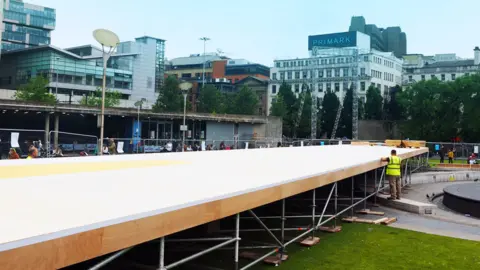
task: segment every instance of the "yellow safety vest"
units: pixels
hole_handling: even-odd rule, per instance
[[[388,163],[386,171],[386,175],[397,176],[401,176],[401,158],[397,156],[391,156],[389,159],[389,163]]]

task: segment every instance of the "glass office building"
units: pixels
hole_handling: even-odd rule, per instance
[[[3,52],[0,62],[0,89],[16,89],[23,84],[27,83],[29,79],[39,76],[45,76],[49,81],[49,87],[52,92],[70,96],[74,99],[89,94],[102,86],[103,74],[103,61],[101,49],[90,45],[64,49],[60,49],[50,45],[41,46]],[[164,79],[164,40],[148,37],[142,37],[132,41],[122,42],[118,45],[116,53],[107,61],[106,85],[108,89],[120,92],[125,100],[137,101],[145,98],[149,104],[154,104]]]
[[[20,0],[0,0],[3,2],[2,35],[1,34],[2,41],[1,46],[3,51],[8,51],[50,44],[51,42],[51,31],[55,29],[56,14],[54,9],[26,3]]]

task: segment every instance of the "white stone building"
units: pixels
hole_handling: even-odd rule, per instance
[[[346,32],[309,37],[309,57],[300,59],[283,59],[274,61],[274,66],[271,70],[271,82],[269,86],[269,107],[276,96],[282,83],[286,82],[290,85],[294,93],[300,94],[304,85],[311,89],[313,94],[321,99],[328,90],[334,91],[338,96],[342,100],[347,89],[356,85],[357,92],[360,99],[365,101],[367,89],[372,85],[381,90],[382,94],[387,94],[390,88],[401,84],[402,65],[403,60],[397,58],[391,53],[380,52],[370,48],[370,37],[360,32]]]
[[[412,84],[424,80],[430,80],[434,78],[443,81],[453,81],[457,78],[480,71],[480,48],[475,46],[473,59],[463,59],[459,58],[454,54],[441,54],[433,56],[426,56],[419,54],[404,56],[404,69],[402,81],[403,86],[407,87]]]

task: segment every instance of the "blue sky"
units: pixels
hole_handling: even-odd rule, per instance
[[[307,56],[307,35],[347,31],[350,23],[351,16],[363,15],[368,23],[376,24],[380,27],[399,26],[407,33],[408,53],[434,54],[439,53],[455,53],[460,57],[473,58],[473,48],[480,45],[480,32],[478,32],[480,4],[480,0],[459,0],[447,3],[441,0],[347,0],[339,1],[317,0],[245,0],[241,1],[215,0],[185,0],[181,1],[149,0],[25,0],[27,2],[51,7],[57,9],[57,26],[52,35],[52,44],[61,47],[66,47],[84,44],[96,44],[91,33],[95,28],[107,28],[117,33],[122,41],[131,40],[138,36],[147,35],[167,40],[166,47],[166,57],[170,59],[195,53],[203,53],[203,43],[198,39],[204,35],[212,39],[207,44],[207,51],[212,52],[220,49],[232,58],[243,58],[271,66],[274,59],[302,57]]]

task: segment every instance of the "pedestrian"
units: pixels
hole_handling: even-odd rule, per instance
[[[401,166],[402,158],[398,157],[395,149],[392,149],[390,157],[385,157],[380,160],[383,162],[388,162],[386,170],[386,175],[389,182],[390,188],[390,192],[391,196],[387,199],[392,200],[400,200],[401,196]]]
[[[11,148],[9,152],[8,160],[9,159],[20,159],[19,155],[18,154],[14,148]]]
[[[443,145],[442,145],[439,151],[440,160],[440,164],[441,163],[443,164],[444,162],[445,150]]]
[[[448,159],[449,159],[448,163],[451,164],[453,164],[454,154],[453,149],[450,149],[447,155],[448,155]]]

